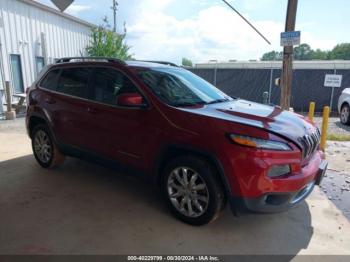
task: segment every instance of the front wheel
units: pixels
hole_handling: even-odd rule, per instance
[[[342,124],[349,124],[350,122],[350,109],[349,105],[346,104],[342,106],[340,114],[340,119]]]
[[[58,149],[53,140],[49,130],[46,125],[38,125],[33,129],[32,134],[32,147],[33,153],[37,161],[42,167],[47,168],[55,166],[62,163],[65,159],[64,155],[60,153]]]
[[[215,169],[206,161],[200,158],[192,156],[184,156],[171,160],[164,170],[162,180],[162,188],[163,194],[171,211],[177,218],[186,223],[193,225],[201,225],[206,224],[216,219],[223,208],[225,203],[224,198],[224,192],[221,183],[218,181]]]

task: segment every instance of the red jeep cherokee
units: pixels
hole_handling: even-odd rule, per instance
[[[269,106],[230,97],[199,77],[184,69],[165,62],[122,61],[106,58],[64,58],[44,70],[28,92],[28,106],[26,122],[28,133],[31,139],[34,155],[39,164],[47,168],[63,162],[64,156],[85,157],[113,162],[146,175],[159,185],[166,201],[174,215],[186,223],[197,225],[205,224],[216,218],[228,199],[233,211],[274,212],[285,210],[295,205],[307,197],[315,185],[319,184],[327,167],[324,155],[319,148],[320,132],[313,124],[300,115]]]

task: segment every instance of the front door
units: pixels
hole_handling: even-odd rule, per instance
[[[154,119],[152,110],[139,107],[122,107],[117,104],[117,97],[122,94],[140,92],[133,82],[120,71],[113,68],[98,68],[97,66],[94,70],[91,82],[92,95],[91,99],[95,102],[91,106],[90,110],[91,114],[91,129],[90,138],[94,145],[95,151],[128,165],[141,168],[145,167],[145,161],[147,154],[155,144],[154,141],[157,136],[156,126],[152,119]]]

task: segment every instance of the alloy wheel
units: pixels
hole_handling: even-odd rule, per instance
[[[34,143],[34,149],[35,153],[41,162],[45,163],[46,164],[51,160],[52,154],[52,145],[50,141],[50,139],[47,133],[42,130],[38,130],[35,134]]]
[[[341,111],[341,122],[343,123],[347,123],[348,121],[350,112],[349,111],[349,107],[345,106],[344,106]]]
[[[209,192],[206,183],[198,173],[190,168],[186,167],[178,167],[172,171],[168,178],[167,187],[168,195],[170,199],[173,206],[182,214],[189,217],[198,217],[204,214],[208,207],[209,201]]]

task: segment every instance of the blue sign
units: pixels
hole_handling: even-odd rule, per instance
[[[289,46],[300,45],[301,32],[299,31],[292,31],[288,32],[282,32],[281,35],[281,46]]]

